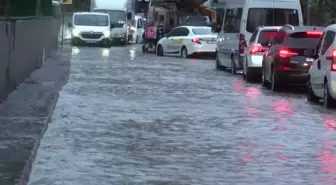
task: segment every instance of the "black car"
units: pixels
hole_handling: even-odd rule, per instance
[[[262,85],[266,86],[270,85],[273,91],[279,90],[282,86],[287,85],[306,85],[308,77],[308,72],[314,60],[314,54],[318,43],[324,31],[324,27],[300,26],[293,26],[287,25],[278,30],[278,31],[270,42],[269,44],[270,48],[265,53],[263,57],[262,66]]]

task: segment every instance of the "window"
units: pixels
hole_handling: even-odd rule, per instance
[[[250,8],[248,11],[248,15],[246,27],[246,30],[251,33],[255,30],[254,29],[261,25],[266,26],[275,26],[289,24],[295,26],[299,25],[299,19],[298,10],[294,9],[264,8]]]
[[[138,19],[137,29],[138,28],[142,28],[143,26],[143,24],[142,19]]]
[[[285,40],[284,44],[289,47],[295,48],[316,49],[316,47],[320,39],[320,36],[318,35],[313,35],[311,36],[306,34],[306,32],[295,32],[291,34],[285,39]]]
[[[254,29],[256,30],[254,31],[249,42],[250,43],[254,42],[256,39],[257,34],[259,30],[258,29]]]
[[[322,44],[323,39],[325,36],[326,32],[324,32],[317,45],[317,50],[315,52],[316,57],[319,53],[320,54],[322,46],[321,44]]]
[[[211,28],[193,28],[192,30],[193,34],[198,35],[208,35],[212,34]]]
[[[276,32],[274,39],[274,44],[282,44],[284,41],[287,35],[287,33],[283,30],[279,30],[281,31]]]
[[[168,37],[174,37],[181,36],[185,36],[189,35],[189,30],[187,28],[179,27],[181,28],[177,28],[173,30],[173,31],[169,33]]]
[[[224,32],[229,33],[239,33],[240,31],[240,26],[242,14],[242,8],[236,8],[232,9],[228,9],[226,10],[225,19],[223,27]]]
[[[277,32],[277,30],[275,29],[263,29],[265,30],[261,30],[258,38],[258,43],[259,43],[263,46],[267,46],[270,41],[275,35]]]
[[[321,54],[324,55],[333,42],[335,38],[335,32],[331,31],[327,31],[323,42],[321,50]]]

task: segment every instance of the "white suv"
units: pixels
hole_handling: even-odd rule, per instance
[[[329,108],[336,106],[336,41],[335,43],[336,37],[336,23],[327,27],[324,32],[318,44],[316,51],[315,60],[309,71],[309,77],[307,85],[308,87],[307,96],[307,100],[313,102],[317,102],[321,99],[323,99],[324,107]]]

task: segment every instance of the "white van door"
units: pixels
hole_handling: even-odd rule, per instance
[[[219,47],[220,47],[221,57],[222,55],[221,61],[222,65],[226,67],[232,67],[231,63],[231,59],[233,56],[233,62],[237,63],[239,55],[239,47],[240,27],[243,9],[241,8],[227,8],[225,14],[225,16],[223,24],[223,30],[221,31],[222,41]]]
[[[142,37],[142,36],[144,32],[144,25],[143,20],[142,18],[138,18],[136,25],[136,31],[135,36],[136,34],[135,43],[139,44],[137,43],[142,43],[143,38]]]

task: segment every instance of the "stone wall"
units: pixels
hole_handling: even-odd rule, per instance
[[[40,68],[47,57],[51,56],[52,52],[58,48],[58,39],[60,24],[61,23],[59,18],[17,18],[15,19],[4,19],[0,20],[0,87],[0,100],[6,99],[7,95],[17,87],[21,83],[36,69]]]

